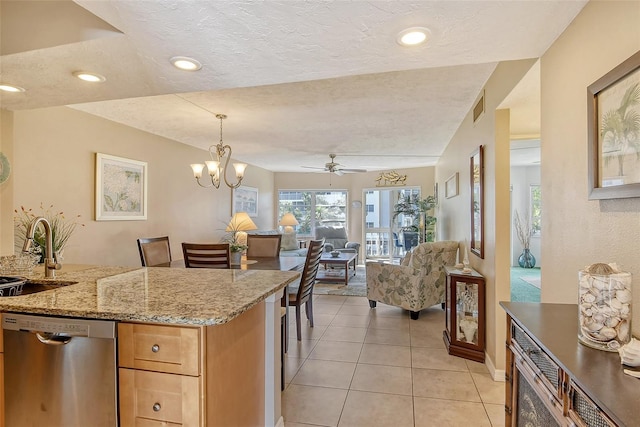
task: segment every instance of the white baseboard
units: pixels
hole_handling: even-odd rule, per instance
[[[285,425],[283,417],[281,416],[278,421],[276,425],[276,427],[284,427]]]
[[[489,371],[490,375],[493,379],[494,381],[503,382],[505,381],[505,370],[497,370],[493,362],[486,352],[485,355],[485,364],[487,367]]]

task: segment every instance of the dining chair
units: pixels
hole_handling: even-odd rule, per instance
[[[148,267],[155,266],[161,264],[168,264],[172,260],[168,235],[163,237],[149,238],[139,238],[137,241],[142,267]]]
[[[301,342],[301,306],[305,303],[305,311],[311,327],[314,327],[313,316],[313,303],[312,298],[313,294],[313,290],[320,261],[324,248],[324,239],[318,240],[311,240],[308,249],[305,264],[299,281],[299,285],[296,290],[295,284],[289,286],[289,294],[284,296],[288,298],[288,305],[296,307],[296,316],[297,340]],[[283,300],[281,305],[286,306],[287,301]]]
[[[255,235],[249,234],[247,237],[247,258],[258,257],[278,257],[280,252],[282,236],[281,234],[269,235]]]
[[[207,244],[185,243],[183,241],[182,246],[184,258],[184,263],[186,268],[215,268],[230,269],[230,251],[228,243],[214,244]]]

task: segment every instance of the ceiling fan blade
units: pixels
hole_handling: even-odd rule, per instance
[[[341,168],[340,171],[350,173],[360,173],[367,172],[367,170],[363,169],[342,168]]]
[[[344,170],[340,169],[337,169],[332,172],[334,173],[338,176],[342,176],[344,174]]]
[[[313,167],[305,166],[301,166],[302,168],[313,169],[319,170],[326,171],[327,169],[323,167]]]

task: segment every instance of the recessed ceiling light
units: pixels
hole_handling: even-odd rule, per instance
[[[422,27],[414,27],[403,30],[399,33],[397,37],[397,41],[400,45],[405,46],[415,46],[426,42],[429,38],[431,33],[429,29]]]
[[[24,88],[12,85],[4,84],[0,84],[0,90],[2,91],[15,93],[20,92],[25,92],[25,90]]]
[[[192,58],[181,56],[175,56],[170,59],[170,62],[177,68],[188,71],[196,71],[202,69],[202,64],[198,61]]]
[[[103,82],[107,80],[104,76],[94,73],[87,72],[81,71],[75,71],[77,72],[73,72],[73,75],[78,78],[84,81],[91,82]]]

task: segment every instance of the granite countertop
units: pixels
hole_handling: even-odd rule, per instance
[[[90,266],[86,268],[72,268],[57,272],[54,281],[78,282],[74,284],[43,292],[19,296],[0,298],[0,311],[86,318],[176,324],[207,325],[222,324],[230,321],[299,277],[300,272],[257,270],[189,269],[152,267],[145,268]],[[38,272],[31,278],[43,283],[42,274]]]

